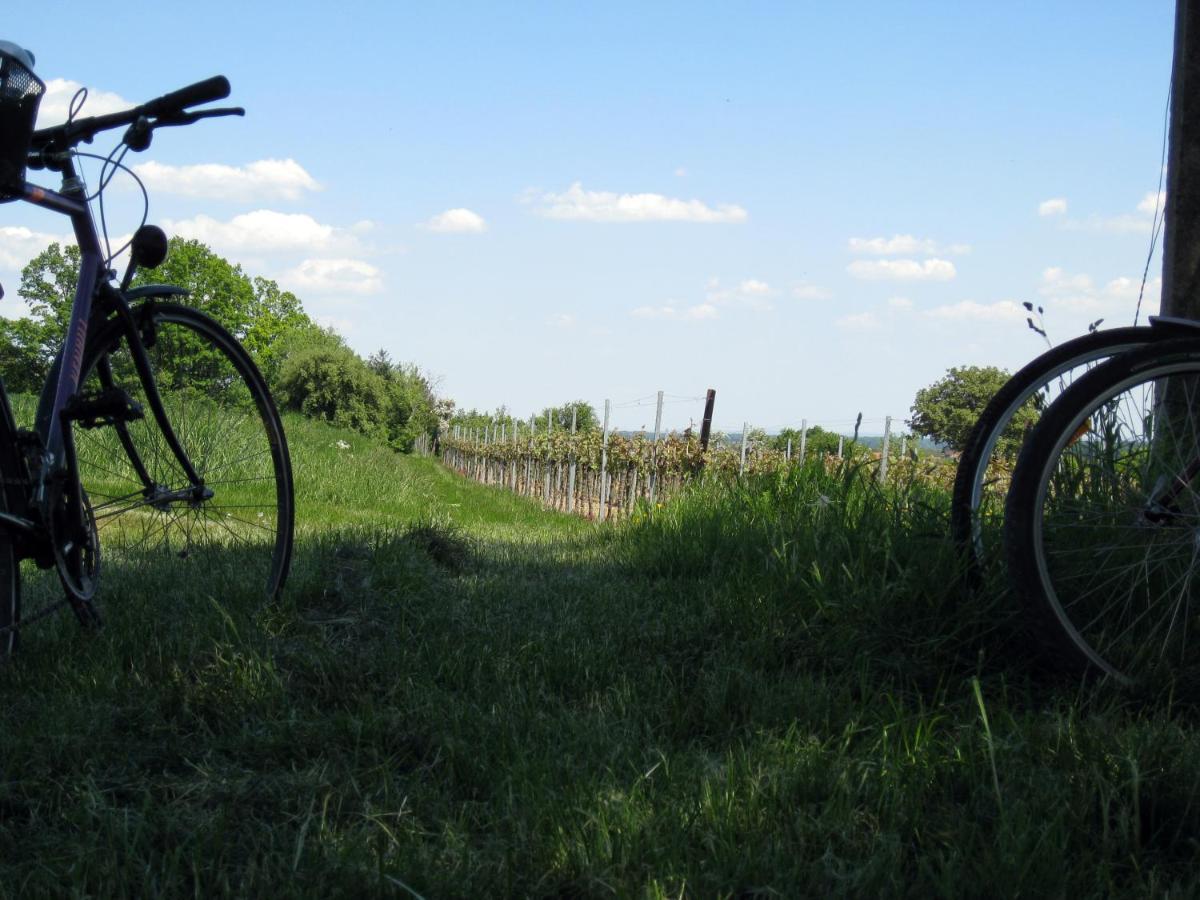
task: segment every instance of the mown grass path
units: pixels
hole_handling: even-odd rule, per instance
[[[0,895],[9,896],[638,896],[1053,896],[1194,894],[1200,874],[1200,742],[1188,687],[1140,698],[1042,676],[1025,661],[1017,616],[1002,600],[969,600],[958,589],[936,495],[882,495],[849,471],[706,489],[642,522],[606,530],[460,479],[428,460],[401,458],[358,437],[292,419],[289,426],[299,493],[297,556],[284,603],[265,609],[234,589],[172,583],[167,572],[110,572],[104,590],[107,629],[85,636],[66,617],[28,633],[20,656],[0,672]]]

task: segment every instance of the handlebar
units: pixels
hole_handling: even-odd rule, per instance
[[[242,115],[245,111],[238,109],[204,111],[185,113],[186,108],[227,97],[231,91],[227,77],[218,75],[166,94],[132,109],[110,114],[79,119],[59,125],[34,131],[31,142],[31,156],[41,156],[46,152],[59,152],[67,150],[81,142],[89,142],[100,132],[132,124],[141,119],[156,119],[148,126],[188,124],[207,115]]]

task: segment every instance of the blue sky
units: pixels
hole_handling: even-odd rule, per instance
[[[287,286],[363,354],[381,348],[428,371],[459,405],[527,413],[572,399],[626,404],[660,389],[682,398],[717,388],[716,424],[736,431],[744,421],[771,430],[802,420],[839,428],[861,411],[871,432],[885,416],[906,417],[915,392],[958,364],[1020,366],[1040,350],[1018,304],[1043,304],[1052,338],[1063,341],[1102,316],[1107,326],[1131,323],[1149,242],[1159,177],[1174,3],[1117,3],[468,4],[211,2],[202,6],[130,2],[101,13],[94,4],[67,2],[22,23],[11,16],[3,36],[36,51],[39,74],[55,87],[44,106],[48,123],[76,82],[93,90],[85,114],[131,104],[218,72],[227,75],[248,115],[160,133],[149,152],[133,159],[151,190],[151,219]],[[0,314],[20,315],[16,271],[67,223],[38,210],[8,205],[0,229]],[[114,231],[130,231],[139,219],[132,191],[113,185]],[[622,405],[614,418],[622,428],[652,424],[652,407]],[[666,409],[670,427],[700,416],[700,403],[678,401]],[[1157,310],[1159,261],[1155,256],[1146,306]]]

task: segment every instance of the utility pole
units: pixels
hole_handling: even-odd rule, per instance
[[[1161,314],[1200,319],[1200,0],[1176,0],[1174,44],[1169,121],[1168,161],[1163,256],[1163,280],[1160,307]]]

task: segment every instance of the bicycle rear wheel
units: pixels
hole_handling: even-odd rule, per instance
[[[1126,684],[1196,666],[1200,613],[1200,340],[1162,341],[1112,359],[1078,381],[1044,415],[1030,437],[1017,464],[1005,514],[1005,535],[1012,585],[1030,611],[1055,659],[1072,667],[1090,667]]]
[[[282,423],[262,377],[241,345],[213,319],[188,307],[151,301],[133,310],[172,429],[204,484],[200,490],[194,488],[155,421],[121,326],[111,321],[91,340],[83,363],[80,392],[83,397],[118,388],[145,411],[142,419],[90,428],[72,422],[80,480],[92,506],[105,562],[105,581],[114,576],[207,594],[225,602],[242,595],[247,601],[277,598],[285,583],[291,556],[294,517],[291,467]]]
[[[1119,328],[1089,333],[1048,350],[1015,373],[988,403],[976,422],[959,458],[952,496],[951,531],[968,568],[968,576],[976,581],[991,563],[1002,556],[999,545],[1005,498],[1018,447],[1006,434],[1016,417],[1031,407],[1036,414],[1045,408],[1079,377],[1104,360],[1144,345],[1151,340],[1152,328],[1144,326]]]

